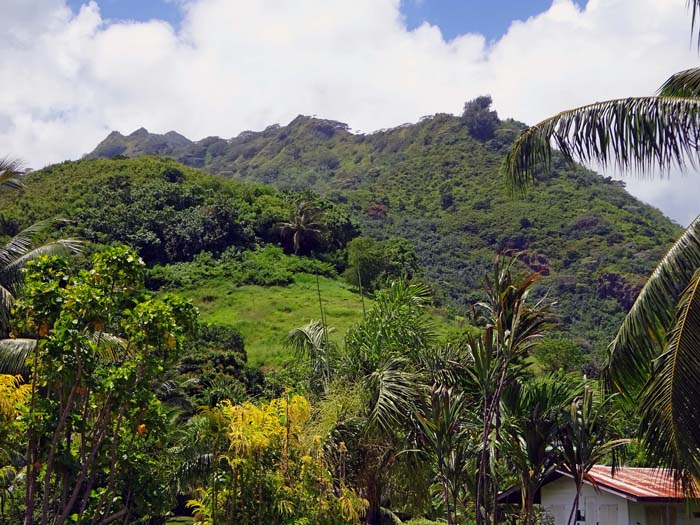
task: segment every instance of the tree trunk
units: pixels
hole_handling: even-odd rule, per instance
[[[446,480],[443,483],[443,492],[444,500],[446,507],[447,524],[452,525],[452,515],[450,505],[450,496],[448,486]]]
[[[488,440],[491,429],[490,426],[490,400],[485,397],[483,415],[484,422],[484,426],[481,443],[482,448],[478,472],[476,507],[476,525],[483,525],[487,521],[486,516],[487,508],[486,504],[487,478],[486,469],[489,462],[488,444]]]
[[[582,477],[581,480],[576,482],[576,492],[574,500],[568,521],[568,525],[572,525],[573,520],[578,510],[579,506],[580,494],[582,487]]]
[[[533,516],[534,498],[534,492],[529,474],[523,473],[521,479],[522,492],[521,515],[521,522],[526,525],[530,525]]]
[[[366,515],[366,521],[367,525],[381,525],[381,487],[380,483],[374,475],[372,478],[368,480],[367,487],[367,499],[369,504]]]
[[[34,516],[33,516],[36,492],[37,472],[34,464],[38,461],[38,438],[35,433],[32,421],[30,417],[30,425],[28,431],[29,436],[26,456],[26,464],[27,474],[25,498],[24,525],[33,525],[34,521]],[[33,353],[32,374],[32,382],[29,413],[34,415],[37,395],[38,397],[38,376],[37,372],[38,362],[38,352],[39,344],[37,340]]]
[[[500,412],[498,408],[500,404],[500,400],[507,376],[508,368],[507,363],[503,363],[502,369],[497,386],[493,394],[490,398],[485,399],[484,408],[484,430],[482,436],[482,443],[481,462],[479,466],[479,478],[477,488],[477,525],[490,525],[492,518],[495,525],[497,517],[497,507],[496,494],[492,494],[494,487],[492,482],[489,478],[487,471],[487,467],[490,463],[490,457],[488,444],[491,432],[494,428],[498,433],[500,421]],[[489,500],[493,496],[493,505],[494,515],[491,519],[489,516]],[[496,415],[495,425],[491,425],[494,414]]]

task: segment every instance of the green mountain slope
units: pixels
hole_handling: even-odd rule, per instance
[[[214,137],[178,145],[164,135],[147,134],[143,129],[129,136],[111,134],[90,156],[163,154],[187,164],[233,179],[261,183],[284,189],[312,188],[335,201],[348,204],[359,219],[364,233],[379,238],[402,235],[413,243],[430,279],[450,303],[461,311],[479,298],[483,276],[496,253],[508,249],[527,251],[524,259],[529,267],[546,275],[540,291],[558,300],[561,328],[588,349],[603,349],[647,276],[673,239],[679,235],[681,229],[655,209],[630,196],[621,184],[581,168],[571,167],[555,159],[553,173],[522,199],[511,199],[497,171],[503,155],[523,125],[511,120],[499,121],[493,112],[476,108],[477,118],[439,114],[416,123],[365,135],[353,135],[343,123],[300,116],[286,126],[271,126],[261,132],[246,132],[229,140]]]
[[[172,291],[192,299],[201,310],[203,321],[237,328],[243,335],[250,360],[255,365],[276,363],[287,355],[282,347],[287,331],[321,317],[315,275],[320,274],[321,294],[329,324],[337,328],[336,336],[340,343],[349,326],[362,319],[362,298],[338,277],[335,266],[317,258],[286,255],[279,246],[280,235],[272,225],[287,218],[293,206],[288,196],[268,187],[223,179],[163,158],[113,159],[61,163],[30,174],[23,180],[25,189],[15,192],[0,192],[0,236],[9,237],[33,222],[59,216],[72,221],[62,227],[62,235],[77,236],[97,244],[124,242],[136,247],[149,266],[146,279],[151,288]]]

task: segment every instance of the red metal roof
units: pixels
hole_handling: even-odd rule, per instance
[[[605,488],[631,496],[635,499],[646,500],[683,500],[685,497],[680,487],[675,484],[671,472],[664,469],[640,468],[618,468],[613,477],[610,466],[594,466],[590,472],[591,476],[601,488]]]

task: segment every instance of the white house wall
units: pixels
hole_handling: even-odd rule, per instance
[[[578,525],[700,525],[700,518],[688,512],[686,505],[681,503],[669,504],[642,503],[629,500],[622,496],[602,490],[597,492],[589,485],[584,485],[580,497],[579,509],[584,513],[585,521],[578,522]],[[542,487],[541,492],[541,506],[548,511],[554,520],[556,525],[567,525],[575,495],[575,486],[573,480],[566,477],[562,477]],[[646,507],[652,507],[662,509],[657,515],[662,517],[660,522],[649,522],[649,514]],[[610,515],[611,506],[617,506],[617,518],[616,523],[605,523],[605,517]],[[669,507],[672,512],[665,513],[665,507]],[[667,517],[671,519],[667,524]]]
[[[603,491],[597,493],[590,485],[584,485],[581,492],[579,508],[585,515],[585,520],[578,523],[582,525],[636,525],[636,522],[630,521],[628,501],[622,497]],[[554,519],[555,525],[567,525],[569,516],[575,497],[575,484],[570,478],[562,477],[542,487],[541,492],[541,506],[550,513]],[[606,523],[606,518],[616,514],[616,520],[612,523]],[[595,515],[590,517],[591,510]]]

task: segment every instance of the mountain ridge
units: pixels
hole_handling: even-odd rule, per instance
[[[311,189],[350,208],[360,221],[364,234],[380,239],[398,235],[412,241],[427,275],[446,302],[462,313],[480,298],[481,282],[496,253],[508,250],[526,252],[522,260],[530,269],[544,274],[543,287],[558,300],[561,328],[581,345],[601,353],[650,272],[681,229],[658,210],[627,194],[622,183],[554,157],[550,174],[538,174],[539,184],[523,198],[512,199],[499,172],[502,157],[525,125],[510,119],[502,120],[482,102],[466,106],[464,115],[435,114],[417,122],[366,134],[355,134],[342,122],[300,115],[285,126],[276,124],[259,131],[246,131],[230,139],[211,137],[177,147],[157,136],[124,138],[121,146],[128,156],[162,155],[227,178],[270,185],[283,190]],[[102,143],[87,157],[108,157],[110,152]]]

